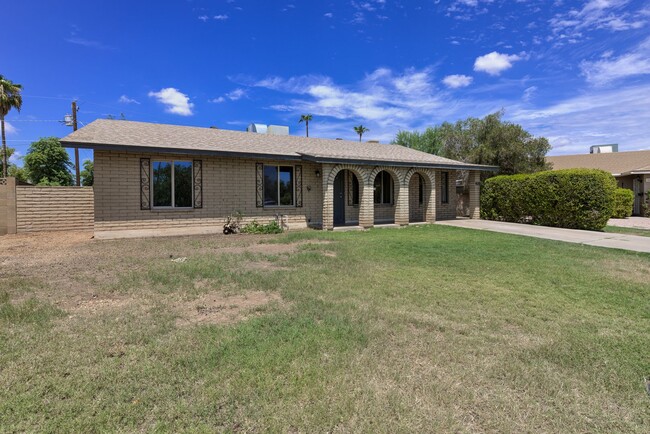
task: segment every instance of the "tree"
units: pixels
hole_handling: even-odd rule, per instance
[[[73,166],[67,152],[61,145],[59,141],[56,137],[46,137],[32,143],[30,146],[27,154],[24,158],[25,168],[33,184],[42,185],[54,185],[69,186],[73,184],[73,177],[70,170]]]
[[[7,177],[8,171],[8,157],[5,130],[5,117],[10,111],[14,107],[19,113],[22,106],[22,98],[21,93],[22,89],[22,85],[13,83],[13,82],[0,75],[0,125],[2,141],[2,151],[3,155],[2,159],[3,169],[2,173],[3,177]]]
[[[7,155],[8,163],[7,176],[14,177],[20,181],[28,182],[28,177],[25,169],[19,167],[15,164],[11,163],[11,156],[15,153],[15,149],[7,146]]]
[[[551,147],[547,139],[543,137],[534,137],[521,126],[517,124],[502,120],[503,110],[488,115],[481,119],[472,117],[452,123],[445,122],[431,129],[427,140],[423,138],[426,134],[403,132],[398,133],[393,143],[440,155],[444,157],[469,163],[499,166],[499,174],[532,173],[550,169],[544,157]],[[430,147],[430,151],[425,148]]]
[[[440,132],[437,128],[427,127],[423,134],[418,131],[408,131],[400,130],[391,143],[407,147],[432,154],[439,154],[440,150],[442,147],[442,139]]]
[[[361,142],[363,134],[369,131],[369,129],[363,126],[364,125],[354,126],[354,130],[359,136],[359,141]]]
[[[83,165],[84,170],[82,170],[80,174],[82,178],[82,186],[93,186],[94,182],[94,164],[92,160],[84,160]]]
[[[302,114],[299,120],[299,123],[305,122],[306,126],[306,137],[309,137],[309,123],[312,119],[312,115],[310,114]]]

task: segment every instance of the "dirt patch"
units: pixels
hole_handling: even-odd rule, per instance
[[[255,309],[268,305],[269,303],[281,301],[281,297],[276,294],[271,294],[259,291],[256,291],[241,295],[226,296],[218,293],[212,293],[206,294],[192,301],[181,303],[178,306],[179,317],[176,322],[177,326],[186,326],[196,324],[231,324],[255,315]]]
[[[290,268],[279,265],[276,263],[268,261],[245,261],[240,264],[241,269],[252,271],[279,271],[286,270],[284,271],[290,270]]]
[[[236,246],[220,248],[215,251],[218,253],[230,253],[235,254],[250,253],[254,253],[272,255],[288,254],[296,252],[300,246],[309,245],[318,245],[329,244],[332,242],[325,240],[307,240],[294,243],[262,243],[243,246]]]

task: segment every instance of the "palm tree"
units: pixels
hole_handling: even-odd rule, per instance
[[[301,123],[304,121],[306,125],[306,137],[309,137],[309,123],[312,119],[312,115],[310,114],[302,114],[300,118],[299,123]]]
[[[359,136],[359,141],[361,142],[363,134],[369,131],[370,130],[362,125],[360,125],[355,127],[354,126],[354,130]]]
[[[2,142],[3,165],[3,169],[2,173],[3,177],[7,177],[8,164],[7,157],[7,149],[5,131],[5,123],[4,119],[11,109],[16,108],[19,112],[22,105],[22,97],[20,93],[22,90],[22,85],[13,83],[13,82],[4,78],[4,76],[0,75],[0,118]]]

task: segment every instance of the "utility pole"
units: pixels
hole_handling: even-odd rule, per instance
[[[75,147],[75,162],[76,182],[76,186],[80,186],[80,178],[79,155],[79,151],[78,147]],[[77,105],[76,101],[72,101],[72,123],[73,131],[77,131]]]

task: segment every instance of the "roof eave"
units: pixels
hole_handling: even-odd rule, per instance
[[[60,143],[65,147],[99,150],[147,153],[198,155],[238,158],[267,159],[276,159],[296,161],[306,161],[318,163],[337,163],[367,165],[386,165],[404,167],[437,168],[455,170],[497,171],[498,167],[494,166],[463,164],[456,164],[379,160],[336,158],[315,157],[303,154],[299,155],[256,153],[177,148],[156,147],[132,145],[103,144],[67,141],[64,137]]]

